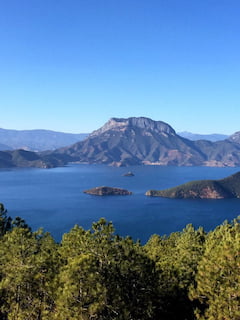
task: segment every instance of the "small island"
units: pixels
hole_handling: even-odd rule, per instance
[[[98,187],[96,187],[88,190],[82,191],[85,193],[92,195],[104,196],[109,195],[131,195],[132,193],[132,192],[125,189],[112,187],[102,186]]]
[[[185,198],[198,199],[213,199],[236,198],[240,198],[240,172],[223,179],[219,180],[203,180],[193,181],[183,184],[179,186],[163,190],[148,190],[145,195],[150,196],[172,198],[181,199]]]
[[[134,173],[130,171],[122,175],[125,177],[133,177],[134,175]]]

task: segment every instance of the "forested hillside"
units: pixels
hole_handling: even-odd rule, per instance
[[[34,232],[21,218],[11,219],[2,204],[0,204],[0,320],[7,320],[94,320],[143,320],[147,319],[160,320],[184,319],[233,320],[240,319],[240,223],[238,219],[230,223],[226,222],[207,234],[202,228],[195,229],[191,224],[180,232],[173,233],[168,236],[153,235],[144,246],[128,237],[121,237],[115,234],[113,224],[102,219],[92,225],[91,230],[86,230],[76,225],[70,232],[63,235],[61,243],[56,243],[50,234],[41,230]]]

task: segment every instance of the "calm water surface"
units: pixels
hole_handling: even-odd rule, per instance
[[[135,177],[125,177],[121,176],[130,168],[116,168],[100,165],[70,165],[66,167],[51,169],[22,169],[0,170],[0,202],[3,202],[9,213],[13,217],[21,215],[34,230],[42,227],[53,235],[59,241],[63,233],[69,231],[76,223],[89,229],[93,221],[97,221],[101,216],[113,222],[118,234],[131,236],[135,239],[139,239],[144,243],[154,233],[162,235],[181,230],[187,224],[192,222],[195,227],[202,226],[209,231],[226,219],[231,220],[240,214],[240,199],[208,200],[183,200],[145,197],[144,193],[149,189],[165,189],[191,180],[206,179],[219,179],[239,171],[240,168],[177,167],[144,166],[131,167],[130,171],[134,171]],[[100,197],[84,194],[83,190],[102,185],[125,188],[135,193],[131,196],[116,196]]]

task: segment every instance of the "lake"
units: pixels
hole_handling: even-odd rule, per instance
[[[172,187],[192,180],[207,179],[220,179],[237,172],[240,168],[179,167],[149,166],[139,166],[128,168],[119,168],[102,165],[94,165],[74,164],[62,168],[46,169],[0,169],[0,200],[8,210],[9,215],[13,217],[20,216],[35,230],[41,227],[50,232],[58,242],[61,238],[63,233],[68,232],[76,223],[86,228],[90,228],[93,221],[97,221],[101,216],[113,222],[117,233],[124,236],[128,235],[145,243],[152,234],[156,233],[161,235],[182,230],[188,223],[192,223],[195,227],[202,226],[208,231],[227,219],[231,220],[240,215],[240,199],[203,200],[171,199],[146,197],[144,193],[149,189],[162,189]],[[134,193],[130,196],[111,196],[101,197],[84,194],[83,190],[102,185],[115,187],[126,188]],[[121,176],[129,170],[135,173],[135,177],[127,177]]]

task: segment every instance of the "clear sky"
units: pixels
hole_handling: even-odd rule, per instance
[[[240,0],[1,0],[0,5],[0,127],[12,129],[48,129],[75,133],[90,132],[100,127],[111,117],[119,117],[144,116],[167,122],[177,131],[189,131],[197,133],[223,133],[230,134],[240,129]]]

